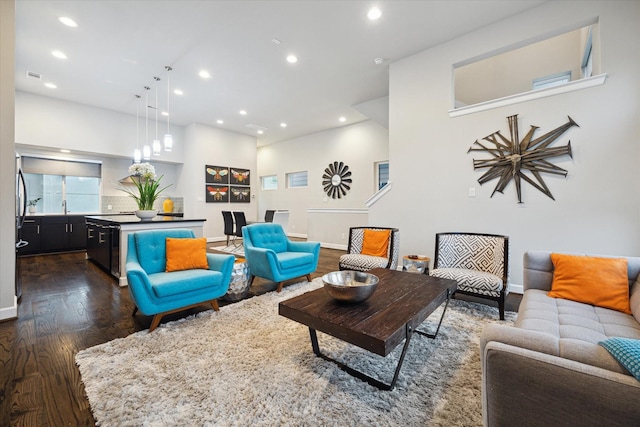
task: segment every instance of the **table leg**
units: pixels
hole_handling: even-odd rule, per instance
[[[339,368],[353,376],[381,390],[391,391],[394,388],[408,348],[413,332],[411,327],[408,323],[406,326],[406,337],[404,346],[397,365],[395,371],[393,378],[390,384],[384,383],[355,369],[348,366],[320,352],[316,330],[312,328],[309,328],[311,341],[314,354],[319,357],[336,364]]]
[[[449,289],[447,292],[447,297],[443,311],[437,327],[435,333],[430,333],[422,331],[416,329],[415,332],[423,336],[425,336],[432,339],[435,339],[438,333],[448,306],[450,300],[452,295],[452,293]]]

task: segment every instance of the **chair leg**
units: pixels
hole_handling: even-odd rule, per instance
[[[153,332],[157,327],[160,323],[161,320],[163,316],[164,315],[159,313],[159,314],[154,315],[152,322],[149,329],[149,333]]]
[[[219,311],[219,307],[218,304],[217,299],[215,299],[210,302],[210,303],[214,310],[215,311]]]
[[[307,281],[310,282],[312,281],[310,274],[307,274],[306,277]]]
[[[279,292],[281,292],[283,288],[284,284],[284,282],[278,282],[276,291]]]
[[[229,244],[229,235],[227,235],[226,238],[226,245],[228,248]]]
[[[138,310],[138,307],[136,306],[134,306],[133,313],[132,312],[132,317],[135,316]]]
[[[499,316],[500,320],[505,320],[505,295],[506,294],[502,293],[500,299],[498,300],[499,308]]]

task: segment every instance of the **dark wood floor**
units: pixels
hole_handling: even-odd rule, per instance
[[[112,277],[86,259],[84,252],[71,253],[26,257],[21,259],[23,294],[18,310],[18,319],[0,323],[0,426],[91,426],[95,425],[74,358],[77,351],[149,328],[152,318],[139,313],[134,317],[130,316],[134,307],[127,288],[120,288]],[[313,279],[336,269],[342,251],[322,248],[318,270],[312,275]],[[277,284],[261,279],[255,279],[250,296],[275,290]],[[163,323],[208,309],[204,306],[164,317]],[[516,311],[520,301],[519,295],[509,295],[506,309]]]

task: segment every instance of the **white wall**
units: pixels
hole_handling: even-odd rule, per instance
[[[278,174],[278,190],[260,190],[258,213],[263,218],[266,209],[284,209],[290,211],[289,232],[294,235],[307,235],[307,208],[331,209],[336,208],[365,208],[365,202],[376,190],[374,170],[374,163],[388,160],[388,130],[371,120],[366,121],[258,148],[258,179],[252,182],[260,189],[259,176]],[[322,177],[325,168],[334,161],[344,162],[352,173],[353,182],[350,191],[342,199],[332,199],[323,192]],[[286,188],[286,173],[308,171],[308,188]],[[348,229],[344,231],[348,238]]]
[[[0,200],[4,201],[0,205],[0,272],[0,320],[15,317],[17,313],[17,307],[15,301],[15,200],[15,163],[14,140],[14,82],[15,34],[15,1],[0,1],[0,66]]]
[[[250,203],[205,203],[205,165],[227,166],[239,168],[250,169],[251,192],[253,196],[258,187],[256,176],[256,161],[257,141],[255,137],[245,135],[199,124],[193,124],[185,127],[184,166],[178,166],[176,194],[184,196],[184,211],[186,217],[206,219],[203,232],[209,240],[223,240],[224,232],[221,210],[235,210],[245,212],[246,220],[256,220],[256,208],[257,204],[252,196]]]
[[[64,101],[20,91],[16,91],[15,107],[16,111],[16,143],[27,146],[58,149],[63,148],[93,156],[97,154],[122,158],[132,158],[137,142],[137,134],[135,104],[132,104],[133,112],[132,116],[103,109]],[[152,159],[154,163],[163,162],[176,164],[183,162],[184,139],[183,126],[171,125],[174,143],[173,150],[169,152],[163,152],[160,157]],[[142,150],[145,137],[145,124],[144,117],[141,113],[139,124],[139,146]],[[154,125],[149,121],[149,140],[155,136],[152,132]]]
[[[554,1],[452,41],[393,63],[390,69],[390,176],[394,184],[391,193],[370,209],[370,222],[398,226],[402,232],[401,253],[421,253],[434,255],[435,233],[442,231],[468,231],[508,234],[511,242],[511,284],[522,284],[522,258],[525,250],[532,249],[640,256],[640,184],[638,162],[640,155],[640,80],[639,76],[640,3],[616,1],[581,2]],[[600,16],[601,70],[609,75],[605,85],[450,119],[452,64],[549,32]],[[551,200],[528,184],[523,184],[523,204],[518,204],[512,182],[503,193],[491,196],[496,180],[481,187],[477,182],[482,172],[473,170],[472,158],[487,158],[479,154],[466,154],[473,142],[501,129],[503,135],[509,135],[506,117],[518,113],[521,133],[532,125],[539,126],[538,136],[565,123],[569,114],[580,126],[571,129],[553,145],[565,145],[569,139],[573,148],[573,158],[560,158],[551,162],[568,170],[567,178],[545,175],[544,179],[557,200]],[[470,199],[468,190],[475,187],[477,196]]]

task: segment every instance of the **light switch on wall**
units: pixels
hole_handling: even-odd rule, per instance
[[[476,196],[476,192],[474,187],[470,187],[468,191],[468,196],[470,197],[474,197]]]

